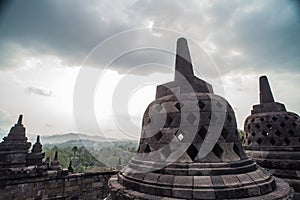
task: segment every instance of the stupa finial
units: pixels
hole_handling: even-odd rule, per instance
[[[20,113],[17,124],[20,125],[22,124],[23,115],[21,114]]]
[[[176,57],[175,68],[175,80],[176,80],[183,76],[183,77],[187,78],[189,76],[194,76],[192,63],[188,46],[187,41],[185,38],[179,38],[177,41]]]
[[[40,143],[40,135],[37,135],[36,143]]]
[[[260,101],[261,105],[263,103],[270,103],[274,102],[274,100],[270,86],[268,80],[266,76],[262,76],[259,78],[260,92]]]
[[[58,160],[58,152],[56,150],[55,153],[54,160]]]

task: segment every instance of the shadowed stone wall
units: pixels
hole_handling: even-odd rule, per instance
[[[116,171],[111,171],[107,172],[93,172],[72,174],[65,176],[59,176],[54,171],[52,175],[50,172],[47,176],[41,177],[30,177],[18,179],[2,180],[0,183],[0,200],[6,200],[10,199],[19,200],[24,199],[28,200],[47,199],[70,199],[74,200],[81,199],[103,199],[109,194],[108,187],[108,181],[111,176],[117,173]]]

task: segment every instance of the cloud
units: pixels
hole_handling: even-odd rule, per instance
[[[53,127],[55,125],[47,123],[43,126],[50,128],[48,127]]]
[[[149,26],[149,21],[153,21],[153,27],[162,27],[183,33],[194,39],[207,49],[222,74],[232,71],[256,70],[261,71],[288,71],[299,72],[300,39],[298,36],[300,32],[299,11],[292,1],[267,0],[263,1],[191,1],[187,2],[177,1],[140,0],[129,2],[119,0],[99,2],[95,0],[81,1],[40,1],[30,0],[25,2],[21,1],[15,1],[8,6],[0,21],[0,48],[3,53],[0,57],[0,69],[15,66],[15,61],[21,57],[31,54],[37,56],[47,54],[54,55],[61,58],[68,65],[80,65],[83,60],[96,45],[113,35],[129,29]],[[138,32],[130,37],[114,43],[103,52],[90,58],[90,66],[105,67],[104,60],[108,57],[114,57],[116,49],[142,47],[146,47],[147,41],[154,46],[160,45],[174,51],[175,39],[171,33],[166,31],[162,34],[161,39],[157,39],[157,33],[149,31],[149,34]],[[156,61],[164,64],[173,65],[173,61],[165,54],[144,52],[134,53],[124,59],[114,68],[121,73],[123,73],[141,63]],[[192,53],[196,65],[205,65],[196,57],[199,55]],[[145,74],[155,71],[147,68]],[[9,49],[14,49],[13,53]]]
[[[8,127],[13,125],[13,121],[11,115],[7,112],[3,110],[0,110],[0,127],[4,129],[7,129]]]
[[[90,0],[84,2],[78,1],[40,1],[30,0],[27,2],[15,1],[6,7],[6,11],[2,18],[0,23],[1,31],[0,36],[2,45],[7,45],[8,42],[19,44],[22,48],[26,48],[41,54],[53,54],[61,56],[64,61],[73,64],[80,64],[84,58],[94,46],[104,39],[122,30],[128,29],[121,13],[114,10],[119,6],[114,7],[108,1],[99,3],[98,1]]]
[[[35,94],[43,96],[47,96],[48,97],[53,96],[53,92],[50,90],[38,87],[32,86],[27,87],[25,88],[25,92],[29,94]]]

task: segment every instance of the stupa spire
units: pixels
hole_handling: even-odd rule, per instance
[[[266,103],[270,103],[274,102],[274,100],[270,86],[268,80],[266,76],[262,76],[259,78],[260,94],[260,102],[261,104]]]
[[[40,137],[41,136],[37,135],[36,143],[40,143]]]
[[[190,76],[194,76],[192,62],[191,63],[191,58],[187,42],[188,41],[184,38],[179,38],[177,41],[176,57],[175,66],[175,80],[176,80],[183,76],[184,77],[186,78]]]
[[[19,125],[23,125],[22,124],[23,115],[21,114],[20,113],[17,124]]]

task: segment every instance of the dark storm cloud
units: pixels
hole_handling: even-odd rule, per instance
[[[222,73],[238,70],[250,69],[259,70],[295,71],[299,72],[300,38],[300,29],[299,10],[294,1],[267,0],[263,1],[184,1],[176,1],[140,0],[133,3],[126,3],[122,1],[60,1],[56,0],[47,1],[28,0],[30,1],[15,1],[8,6],[0,21],[0,49],[2,53],[0,57],[0,68],[13,66],[17,56],[28,54],[38,55],[49,54],[57,56],[69,65],[79,65],[85,57],[98,43],[119,32],[137,27],[146,26],[151,19],[155,26],[168,28],[188,35],[203,44],[207,44],[211,47],[215,48],[210,54]],[[145,55],[140,52],[130,56],[118,63],[117,70],[121,73],[132,67],[147,62],[158,61],[163,64],[172,64],[168,55],[162,55],[145,51]],[[96,66],[101,66],[101,62],[106,58],[114,54],[115,50],[127,46],[138,46],[146,40],[156,42],[150,35],[137,34],[130,39],[119,42],[109,48],[105,52],[92,57],[89,64]],[[165,46],[171,43],[173,48],[175,41],[171,41],[166,32],[163,36]],[[197,55],[192,53],[194,60],[197,64]],[[242,55],[236,56],[230,53],[234,51]]]
[[[210,54],[222,72],[230,71],[234,69],[254,68],[256,70],[286,70],[299,71],[300,39],[300,25],[299,10],[295,5],[295,1],[282,1],[278,0],[266,1],[220,1],[212,3],[212,1],[205,1],[205,3],[194,1],[188,5],[184,3],[173,3],[170,9],[152,9],[160,3],[153,1],[139,1],[136,5],[138,8],[144,6],[141,14],[145,12],[150,18],[154,19],[156,26],[163,26],[178,27],[186,31],[191,33],[200,41],[206,39],[214,44],[216,48],[216,52]],[[241,57],[229,56],[230,49],[241,52]]]
[[[101,2],[99,2],[100,7],[92,7],[97,1],[85,1],[42,1],[36,0],[22,1],[16,0],[8,6],[0,21],[0,31],[1,50],[4,51],[8,49],[11,43],[19,45],[19,48],[26,48],[38,54],[52,54],[57,55],[69,63],[79,65],[83,59],[94,46],[105,38],[122,30],[126,29],[126,24],[117,18],[112,18],[106,19],[102,11],[109,12],[109,10],[105,10],[105,6],[101,7]],[[14,60],[13,56],[9,54],[11,58],[1,57],[1,60],[9,59]],[[15,45],[16,51],[18,50],[18,46]],[[4,63],[8,64],[9,62]]]
[[[25,90],[26,93],[31,94],[35,94],[43,96],[45,96],[49,97],[53,95],[53,92],[50,90],[38,87],[32,86],[28,87],[26,87]]]
[[[224,47],[229,47],[231,46],[240,50],[246,56],[243,61],[244,66],[250,65],[257,69],[286,70],[298,71],[299,69],[300,40],[299,36],[300,30],[300,25],[298,15],[292,4],[287,4],[287,2],[281,1],[267,1],[262,5],[258,5],[261,7],[248,14],[242,14],[246,11],[237,9],[236,8],[234,16],[231,17],[231,27],[226,25],[228,31],[222,38],[217,34],[213,35],[212,39],[225,51]]]

